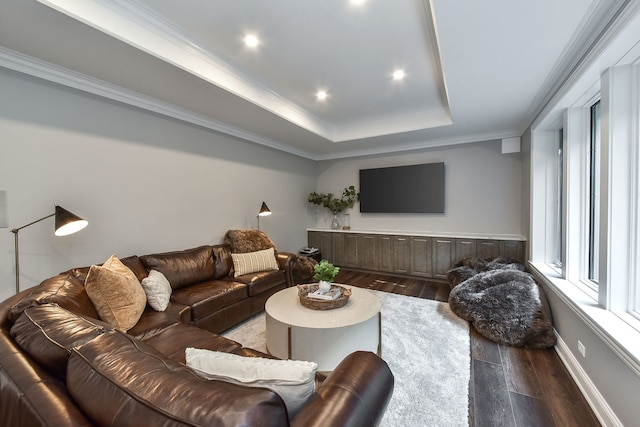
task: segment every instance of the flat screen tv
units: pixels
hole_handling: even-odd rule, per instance
[[[359,170],[360,212],[365,213],[444,213],[444,203],[445,197],[444,184],[444,162],[436,163]]]

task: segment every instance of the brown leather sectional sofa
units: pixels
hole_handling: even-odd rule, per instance
[[[0,303],[0,426],[138,426],[142,425],[185,426],[371,426],[379,424],[393,389],[393,376],[386,363],[371,352],[356,352],[344,359],[334,372],[321,382],[313,395],[299,413],[290,421],[283,400],[274,391],[201,378],[185,365],[185,347],[195,347],[250,356],[271,357],[216,334],[262,310],[269,296],[281,289],[293,285],[290,268],[295,255],[278,252],[278,270],[250,274],[234,278],[230,245],[223,244],[200,247],[183,251],[129,257],[121,260],[141,280],[153,269],[159,270],[169,279],[172,289],[171,302],[165,311],[159,312],[147,307],[137,324],[126,333],[117,330],[101,321],[84,288],[88,268],[73,269],[55,276]]]

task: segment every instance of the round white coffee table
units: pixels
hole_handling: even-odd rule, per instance
[[[297,287],[291,287],[278,292],[269,298],[265,304],[266,318],[266,341],[267,351],[278,358],[313,361],[318,363],[318,371],[331,371],[349,354],[358,350],[372,351],[380,355],[381,345],[381,326],[380,303],[374,292],[358,288],[341,285],[350,288],[352,293],[347,304],[342,307],[330,310],[315,310],[302,306],[299,300]]]

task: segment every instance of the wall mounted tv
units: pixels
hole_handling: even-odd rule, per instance
[[[360,212],[365,213],[444,213],[445,187],[444,163],[434,163],[359,170]]]

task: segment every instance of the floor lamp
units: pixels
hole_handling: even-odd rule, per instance
[[[258,220],[258,230],[260,230],[260,217],[264,216],[268,216],[272,214],[272,213],[264,201],[263,201],[259,212],[257,216]]]
[[[59,206],[55,205],[55,212],[51,214],[25,225],[11,230],[15,237],[15,268],[16,290],[16,294],[20,292],[19,275],[19,247],[18,232],[22,229],[28,227],[53,216],[55,216],[55,236],[63,236],[71,234],[81,230],[87,226],[88,222],[72,213]]]

